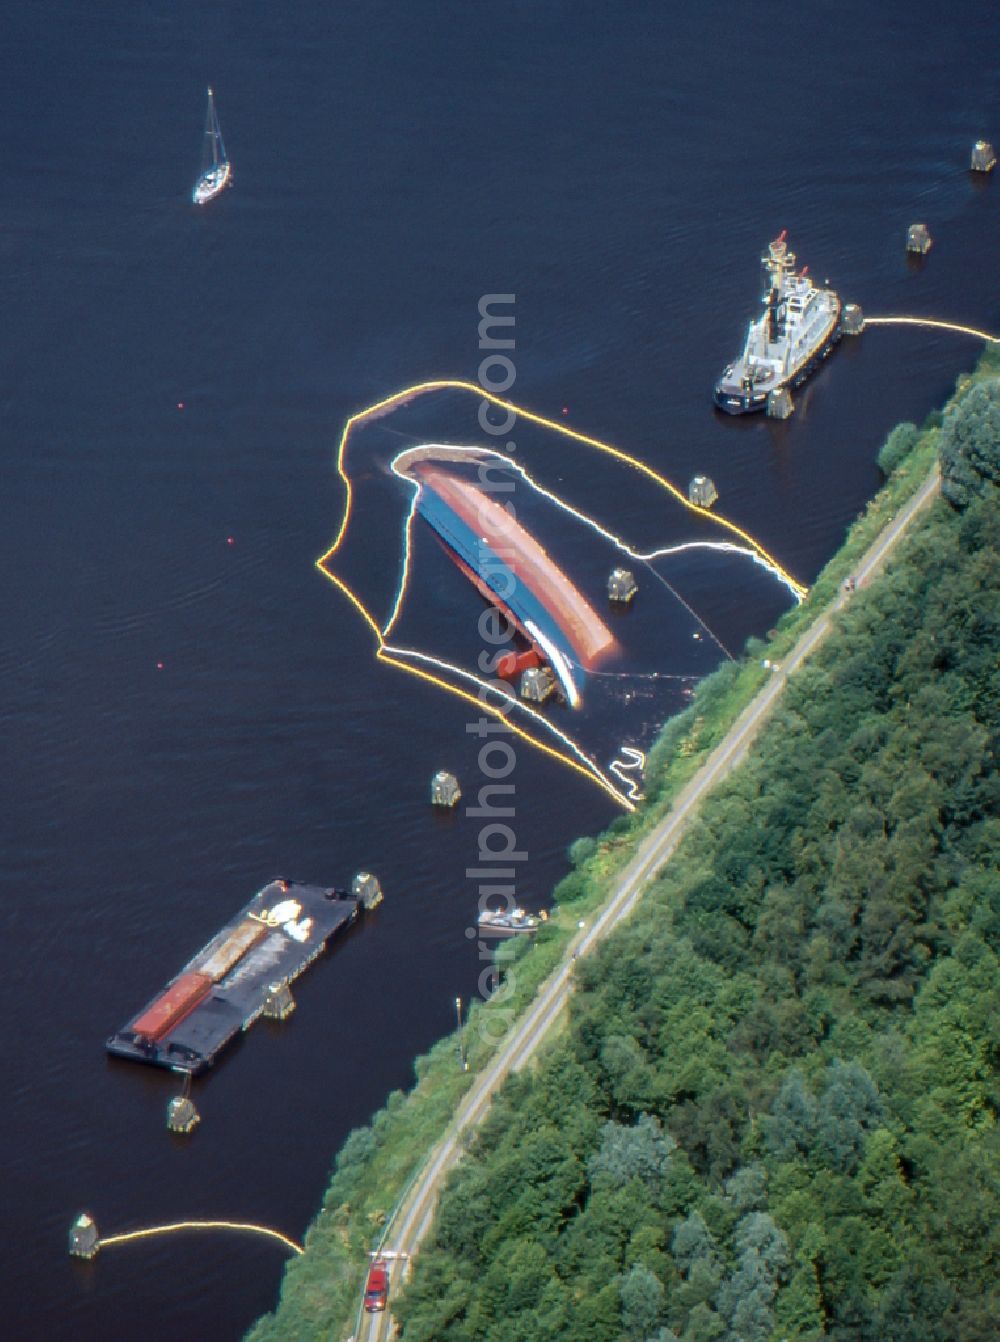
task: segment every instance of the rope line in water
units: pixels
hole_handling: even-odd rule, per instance
[[[960,334],[964,334],[991,344],[1000,344],[1000,337],[967,325],[935,319],[902,315],[898,316],[872,317],[864,316],[862,326],[863,330],[869,326],[881,326],[904,325],[947,330]]]
[[[644,561],[648,570],[674,597],[687,611],[691,616],[705,631],[708,635],[730,661],[736,660],[720,639],[708,625],[666,579],[655,568],[651,562]]]
[[[640,790],[642,771],[645,765],[645,754],[638,748],[623,746],[620,748],[622,759],[617,758],[610,764],[609,769],[625,786],[628,790],[629,801],[637,802],[642,799],[643,795]],[[627,776],[633,771],[638,773],[637,779]]]
[[[192,1230],[228,1230],[251,1233],[276,1240],[300,1256],[304,1253],[303,1247],[281,1232],[262,1225],[221,1220],[192,1220],[166,1224],[99,1238],[99,1249],[158,1236]]]
[[[376,640],[376,660],[416,676],[464,700],[474,706],[479,714],[485,713],[507,722],[509,729],[523,740],[596,782],[615,800],[628,809],[632,809],[625,796],[614,787],[595,764],[583,765],[529,733],[515,723],[507,721],[505,711],[482,697],[449,683],[438,676],[399,659],[408,656],[431,662],[443,669],[452,670],[450,664],[421,653],[417,650],[395,648],[383,639],[377,622],[347,583],[317,561],[318,569],[341,590],[370,627]],[[508,706],[533,714],[533,710],[496,686],[488,686],[469,673],[458,672],[479,684],[489,694],[500,694]],[[539,715],[535,715],[548,731],[555,731],[553,725]]]
[[[398,649],[386,644],[385,649],[397,656],[409,656],[449,672],[462,679],[468,680],[503,698],[509,709],[516,709],[530,717],[561,740],[577,759],[579,763],[529,737],[539,747],[570,765],[586,776],[591,776],[600,782],[604,777],[596,763],[558,727],[510,691],[496,686],[490,686],[472,673],[451,663],[414,649]],[[427,678],[455,693],[466,693],[437,678],[427,674]],[[478,697],[467,695],[480,708],[488,707]],[[389,657],[379,655],[380,659],[400,666]],[[497,715],[504,716],[500,709],[496,709]],[[517,730],[512,724],[508,723],[512,730]],[[615,793],[616,799],[621,800],[619,794]],[[404,668],[413,671],[417,669],[409,667]]]
[[[588,672],[588,678],[601,678],[615,680],[662,680],[694,682],[701,678],[699,674],[693,673],[672,673],[660,671],[644,672],[610,671],[596,669]]]

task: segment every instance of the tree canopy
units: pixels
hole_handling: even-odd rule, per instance
[[[771,726],[741,770],[716,793],[630,921],[579,967],[569,1029],[532,1071],[511,1080],[468,1157],[450,1177],[434,1234],[397,1309],[405,1342],[816,1342],[986,1342],[995,1332],[998,1005],[1000,781],[996,768],[1000,619],[1000,382],[962,396],[939,430],[945,492],[881,581],[853,597],[836,634],[791,682]]]
[[[939,446],[941,462],[943,496],[957,509],[965,509],[976,495],[1000,484],[1000,378],[993,378],[972,388],[944,417]]]

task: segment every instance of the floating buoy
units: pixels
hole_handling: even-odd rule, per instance
[[[284,1021],[292,1012],[295,1008],[295,1003],[289,988],[287,978],[269,985],[262,1013],[266,1018]]]
[[[188,1135],[200,1121],[200,1116],[193,1103],[187,1094],[182,1094],[174,1097],[168,1102],[166,1124],[169,1131],[177,1134]]]
[[[71,1227],[69,1234],[69,1255],[89,1260],[95,1256],[99,1248],[99,1235],[95,1220],[85,1212],[80,1214]]]
[[[520,694],[522,699],[543,704],[556,689],[556,680],[550,668],[546,666],[526,669],[520,681]]]
[[[351,888],[351,893],[353,897],[360,899],[365,909],[370,911],[383,901],[383,893],[379,881],[373,874],[362,870],[353,877]]]
[[[457,804],[461,796],[461,791],[456,776],[443,770],[435,774],[431,783],[431,800],[433,805],[441,807],[452,808]]]
[[[624,568],[615,568],[608,577],[608,596],[611,601],[623,605],[630,603],[635,595],[638,586],[633,574]]]
[[[177,402],[177,409],[182,411],[185,407],[185,403],[182,401]]]
[[[856,335],[861,333],[864,325],[864,319],[863,312],[860,306],[856,304],[845,304],[841,311],[840,328],[844,335]]]
[[[718,498],[718,491],[712,479],[704,475],[695,475],[689,484],[688,493],[689,502],[696,506],[704,508],[710,508]]]
[[[970,171],[982,173],[988,173],[992,171],[997,161],[996,155],[993,145],[985,140],[978,140],[973,147],[970,164]]]

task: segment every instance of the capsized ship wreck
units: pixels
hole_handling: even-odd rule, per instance
[[[714,387],[714,402],[721,410],[734,415],[765,409],[769,393],[780,388],[798,386],[810,376],[840,339],[840,299],[834,291],[817,287],[807,273],[808,267],[795,271],[796,255],[788,249],[785,230],[769,246],[762,260],[764,283],[763,314],[750,323],[743,354],[726,368]]]
[[[568,704],[578,707],[586,675],[617,648],[616,639],[589,602],[531,534],[515,520],[500,501],[456,470],[457,466],[496,461],[496,455],[476,449],[444,449],[427,446],[406,451],[396,459],[396,470],[417,484],[416,509],[436,533],[453,560],[486,600],[497,607],[530,645],[539,662],[549,665]]]

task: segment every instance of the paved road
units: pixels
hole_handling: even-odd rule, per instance
[[[385,1245],[406,1257],[391,1265],[390,1296],[400,1288],[409,1258],[415,1254],[431,1226],[443,1181],[463,1153],[465,1138],[486,1112],[496,1091],[511,1072],[519,1070],[530,1060],[565,1007],[573,986],[573,959],[590,951],[634,908],[650,879],[655,877],[677,845],[706,793],[742,761],[765,719],[785,688],[788,679],[830,633],[836,612],[851,598],[843,591],[801,637],[782,664],[733,725],[727,735],[679,795],[671,811],[645,839],[623,874],[612,898],[595,921],[572,940],[566,960],[542,986],[535,1001],[463,1101],[450,1128],[403,1199],[387,1231]],[[886,528],[858,564],[854,574],[857,585],[865,584],[881,567],[914,516],[928,504],[941,488],[937,470]],[[363,1317],[357,1336],[358,1342],[384,1342],[393,1334],[391,1313]]]

